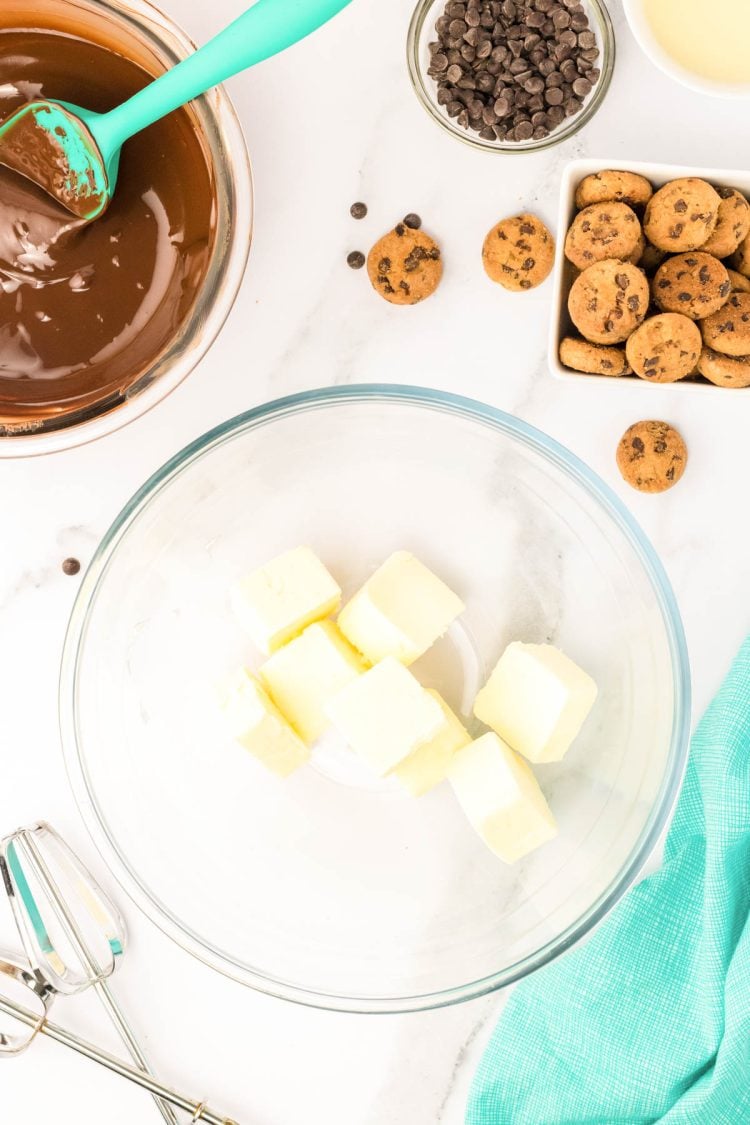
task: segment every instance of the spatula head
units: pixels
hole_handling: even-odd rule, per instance
[[[101,214],[109,203],[112,188],[102,155],[83,118],[76,113],[76,107],[48,100],[36,100],[16,111],[0,125],[0,163],[32,181],[78,218],[89,221]]]

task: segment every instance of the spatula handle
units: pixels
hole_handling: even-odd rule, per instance
[[[351,0],[258,0],[254,5],[207,44],[117,108],[96,120],[96,138],[101,150],[115,151],[130,137],[224,80],[282,51],[310,34],[343,9]]]

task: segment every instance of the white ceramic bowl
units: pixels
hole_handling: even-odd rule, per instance
[[[640,47],[652,63],[665,74],[682,85],[700,93],[716,97],[735,99],[750,99],[750,83],[721,83],[704,78],[680,65],[664,48],[654,35],[645,12],[643,0],[623,0],[624,10],[631,30]]]
[[[674,179],[685,177],[699,177],[717,186],[732,186],[750,197],[750,171],[727,170],[626,161],[618,159],[597,158],[572,161],[564,169],[561,184],[557,229],[557,243],[553,282],[553,298],[548,345],[548,362],[553,375],[569,380],[585,381],[603,386],[616,386],[624,382],[629,386],[643,386],[645,395],[650,393],[654,385],[636,376],[615,378],[577,373],[561,364],[558,354],[561,338],[575,332],[568,313],[567,299],[576,271],[564,254],[565,235],[576,213],[575,194],[578,184],[587,175],[609,169],[635,172],[645,177],[657,188]],[[671,383],[659,383],[659,389],[679,394],[750,394],[750,388],[735,388],[719,387],[707,381],[683,381]]]

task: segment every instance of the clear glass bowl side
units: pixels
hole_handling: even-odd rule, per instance
[[[690,697],[685,646],[674,598],[654,552],[625,510],[600,481],[567,451],[509,416],[460,398],[406,388],[363,387],[309,393],[263,407],[225,425],[178,455],[135,496],[103,542],[84,580],[67,635],[61,683],[61,721],[68,772],[89,830],[127,892],[173,939],[213,967],[262,991],[315,1006],[369,1012],[418,1010],[457,1002],[502,987],[537,969],[591,930],[634,879],[668,819],[685,761]],[[540,779],[561,825],[560,842],[511,870],[497,863],[465,825],[446,787],[420,802],[332,777],[324,758],[280,788],[231,747],[216,746],[215,715],[205,689],[248,652],[225,608],[226,588],[239,571],[294,543],[308,540],[341,575],[346,593],[392,548],[410,544],[467,596],[466,626],[419,669],[468,720],[474,692],[508,639],[559,642],[595,674],[604,700],[583,739],[563,764],[540,769]]]

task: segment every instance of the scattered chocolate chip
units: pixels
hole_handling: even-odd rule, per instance
[[[421,227],[422,223],[421,217],[415,213],[408,213],[403,220],[404,225],[410,229],[418,229]]]
[[[81,568],[81,565],[79,560],[70,556],[63,561],[62,566],[63,573],[68,576],[74,576],[78,574]]]
[[[353,218],[359,220],[363,219],[367,215],[368,211],[367,205],[363,202],[354,202],[350,208],[350,213]]]

